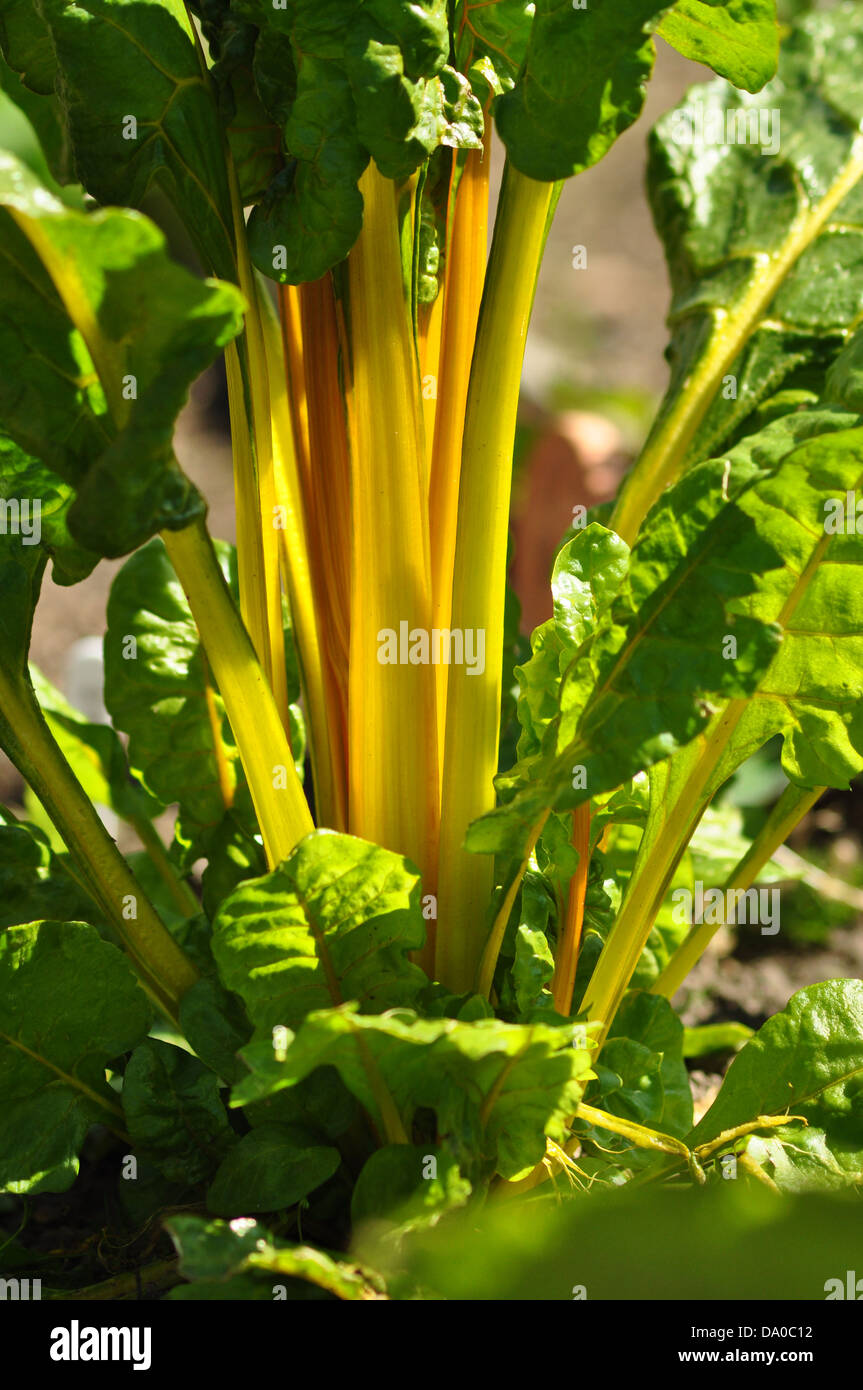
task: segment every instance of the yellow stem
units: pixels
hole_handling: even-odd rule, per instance
[[[228,715],[250,789],[270,866],[278,865],[314,827],[275,700],[223,577],[206,528],[201,520],[182,530],[161,533],[173,565],[185,592]]]
[[[451,612],[451,628],[484,643],[484,669],[455,666],[449,671],[441,807],[441,842],[438,883],[437,977],[458,993],[471,987],[483,945],[485,915],[493,887],[492,857],[470,855],[461,847],[471,822],[495,805],[493,778],[497,770],[502,676],[506,561],[513,448],[523,355],[541,258],[558,188],[554,185],[533,181],[508,166],[501,191],[470,379],[461,466]]]
[[[467,151],[464,168],[453,196],[455,204],[445,269],[445,284],[438,298],[444,305],[433,435],[427,428],[426,439],[433,442],[430,491],[430,524],[434,625],[448,629],[450,622],[462,448],[469,380],[485,276],[487,256],[490,151]],[[438,735],[441,752],[444,745],[448,666],[442,663],[437,670]]]
[[[352,607],[350,637],[349,711],[350,831],[409,857],[422,873],[424,893],[434,892],[438,796],[434,666],[407,661],[402,636],[419,629],[430,642],[431,606],[427,503],[421,489],[423,438],[417,365],[402,284],[395,186],[370,165],[360,183],[365,205],[363,230],[349,257],[352,386],[349,404],[352,499]],[[384,644],[389,633],[396,634],[397,651],[387,650]],[[379,659],[394,654],[394,665]]]
[[[329,719],[328,678],[318,623],[317,585],[313,582],[313,535],[292,424],[290,395],[294,385],[291,373],[287,371],[278,321],[274,310],[262,315],[270,381],[276,497],[279,509],[281,557],[298,654],[310,736],[310,748],[318,823],[336,830],[346,829],[344,759],[338,744],[339,734]]]

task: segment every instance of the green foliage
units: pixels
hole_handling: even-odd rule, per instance
[[[65,1191],[78,1173],[78,1155],[90,1126],[100,1122],[122,1132],[124,1116],[105,1078],[105,1067],[116,1057],[136,1046],[147,1032],[151,1010],[127,962],[115,947],[101,940],[94,928],[78,922],[44,921],[6,927],[0,936],[0,1083],[4,1117],[0,1156],[0,1188],[13,1192]]]
[[[214,1213],[226,1216],[238,1216],[248,1212],[273,1211],[294,1206],[333,1175],[342,1161],[337,1149],[315,1144],[304,1131],[278,1125],[259,1126],[242,1138],[223,1161],[208,1191],[208,1207]]]
[[[240,885],[221,907],[214,924],[213,950],[224,984],[244,999],[258,1036],[271,1034],[276,1027],[296,1028],[311,1010],[355,999],[367,1012],[412,1002],[426,981],[421,971],[407,960],[406,953],[423,945],[424,930],[419,901],[419,881],[403,858],[353,837],[319,832],[303,841],[285,863],[262,878]]]
[[[855,979],[811,984],[757,1031],[718,1019],[687,1029],[669,999],[705,941],[672,911],[677,890],[788,880],[779,847],[823,786],[846,788],[863,772],[861,540],[863,365],[863,11],[850,4],[815,10],[769,0],[535,0],[191,0],[0,0],[0,143],[12,131],[0,168],[0,740],[25,780],[29,822],[0,807],[0,1205],[70,1188],[89,1149],[141,1163],[116,1205],[137,1233],[164,1223],[177,1249],[175,1300],[454,1298],[725,1298],[820,1298],[836,1271],[854,1267],[854,1218],[863,1176],[863,985]],[[512,434],[526,317],[559,182],[600,161],[643,108],[656,35],[719,74],[660,121],[650,141],[649,192],[671,279],[670,388],[618,503],[563,538],[550,577],[552,616],[526,639],[504,577]],[[465,613],[466,506],[495,534],[471,621],[494,653],[476,710],[501,737],[477,753],[485,799],[471,801],[472,764],[448,782],[461,671],[450,670],[446,711],[429,698],[427,803],[435,803],[407,859],[397,833],[359,838],[378,764],[404,712],[358,694],[357,608],[379,584],[412,614],[451,521]],[[43,574],[68,587],[123,556],[107,608],[104,726],[83,717],[28,660]],[[175,460],[174,431],[192,382],[229,348],[240,549],[208,541],[205,500]],[[384,331],[368,333],[350,254],[363,225],[362,179],[394,181],[400,218],[396,284],[379,285]],[[462,186],[484,217],[481,149],[494,119],[509,161],[484,288],[459,213]],[[466,881],[486,884],[461,924],[438,841],[438,770],[445,816],[464,800]],[[286,285],[331,278],[333,325],[309,323],[310,296],[282,297],[284,343],[251,267]],[[377,458],[362,459],[366,374],[399,427],[379,435],[400,465],[377,498]],[[735,1055],[714,1101],[696,1125],[687,1058]],[[357,564],[355,534],[371,497],[380,502],[379,568]],[[452,968],[440,946],[455,924],[479,939],[480,970]],[[0,1238],[8,1266],[43,1268],[25,1223]],[[428,380],[454,391],[461,371],[465,403],[439,432]],[[349,426],[347,474],[317,443],[342,410]],[[120,851],[93,808],[108,807],[136,832],[145,850]],[[459,515],[436,496],[447,454],[461,459]],[[270,699],[279,622],[284,629],[288,711]],[[312,728],[317,828],[304,801],[305,725]],[[423,496],[403,557],[401,481]],[[203,268],[206,280],[171,259],[181,225]],[[169,849],[156,824],[177,808]],[[411,823],[402,796],[388,825]]]
[[[779,38],[775,0],[678,0],[677,4],[664,15],[657,30],[658,34],[686,57],[705,64],[737,86],[751,92],[758,92],[775,74],[779,51]]]
[[[788,1115],[788,1123],[746,1140],[746,1153],[786,1191],[858,1187],[863,1175],[863,1126],[859,1107],[863,1082],[863,981],[833,980],[801,990],[748,1041],[732,1063],[717,1098],[692,1133],[690,1141],[704,1143],[759,1116]]]

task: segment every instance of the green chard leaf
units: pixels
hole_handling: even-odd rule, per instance
[[[629,572],[618,594],[560,682],[558,714],[545,731],[542,756],[530,756],[496,783],[508,803],[474,822],[465,841],[470,850],[522,857],[531,828],[545,811],[571,809],[592,796],[610,791],[688,742],[704,727],[721,697],[749,695],[770,662],[780,637],[779,629],[740,612],[739,600],[755,588],[755,575],[781,565],[775,548],[759,537],[749,517],[727,498],[725,467],[713,462],[686,476],[656,504],[632,554]],[[722,653],[729,633],[736,639],[737,660],[731,662]]]
[[[100,203],[138,207],[154,185],[164,191],[179,212],[209,271],[228,280],[236,277],[231,201],[221,128],[213,87],[209,83],[198,51],[191,21],[181,0],[38,0],[38,12],[50,34],[57,65],[57,77],[78,179]]]
[[[425,934],[420,902],[420,879],[401,856],[350,836],[322,830],[306,837],[284,863],[263,877],[240,885],[220,908],[214,923],[213,950],[223,984],[242,998],[259,1037],[270,1037],[275,1029],[295,1029],[310,1011],[354,999],[365,1009],[378,1010],[412,1002],[426,983],[424,973],[407,959],[407,953],[422,946]]]
[[[495,106],[495,123],[513,166],[528,177],[551,182],[567,178],[596,164],[641,112],[655,57],[655,46],[647,31],[668,6],[668,0],[629,0],[624,10],[616,0],[591,0],[586,7],[574,8],[570,0],[537,0],[523,69],[513,88],[499,97]]]
[[[125,1069],[122,1097],[126,1123],[137,1153],[154,1164],[169,1181],[192,1185],[211,1175],[236,1138],[230,1127],[220,1095],[218,1078],[198,1059],[185,1050],[154,1038],[148,1038],[135,1049]]]
[[[163,803],[149,795],[141,784],[131,776],[125,749],[116,731],[108,724],[92,722],[71,705],[34,665],[29,663],[30,678],[41,710],[50,730],[67,761],[92,802],[97,805],[108,807],[123,819],[132,820],[136,818],[152,819],[164,809]]]
[[[0,935],[0,1093],[4,1119],[0,1141],[0,1189],[11,1192],[65,1191],[77,1177],[79,1152],[89,1127],[99,1122],[122,1132],[124,1119],[115,1095],[105,1080],[105,1066],[140,1042],[148,1028],[152,1010],[126,959],[114,946],[101,940],[94,928],[79,922],[44,921],[6,928]]]
[[[243,1136],[223,1161],[209,1188],[207,1198],[208,1209],[218,1215],[234,1217],[254,1212],[276,1211],[293,1206],[334,1175],[342,1160],[337,1148],[320,1145],[304,1130],[272,1123],[258,1127]]]
[[[416,1111],[427,1107],[437,1114],[439,1136],[468,1178],[488,1176],[495,1170],[508,1179],[524,1176],[543,1158],[546,1134],[561,1142],[592,1074],[585,1025],[509,1024],[490,1017],[467,1022],[453,1019],[422,1019],[406,1008],[372,1016],[356,1014],[352,1005],[310,1014],[280,1052],[269,1042],[253,1043],[241,1052],[251,1074],[234,1089],[232,1104],[242,1105],[296,1084],[319,1067],[331,1064],[383,1133],[386,1125],[370,1075],[377,1075],[387,1089],[409,1134]]]
[[[229,1223],[190,1215],[172,1216],[165,1224],[180,1256],[180,1271],[192,1284],[169,1295],[174,1298],[247,1298],[264,1297],[272,1301],[275,1287],[285,1279],[305,1282],[340,1299],[351,1301],[379,1298],[383,1290],[379,1277],[350,1262],[336,1259],[322,1250],[302,1245],[291,1245],[272,1236],[263,1226],[251,1219]]]
[[[183,837],[196,842],[221,825],[243,776],[222,701],[209,670],[187,600],[160,538],[155,538],[128,559],[113,581],[107,612],[108,627],[105,639],[105,702],[116,728],[128,734],[131,766],[162,805],[179,802]],[[236,556],[232,547],[216,542],[217,553],[225,578],[237,594]]]
[[[63,920],[88,921],[97,926],[101,923],[101,914],[71,872],[66,856],[52,851],[47,835],[35,825],[17,821],[11,813],[0,807],[0,928],[43,920]]]
[[[468,72],[473,86],[485,99],[486,93],[498,95],[514,85],[526,56],[534,14],[533,0],[499,0],[491,5],[482,0],[455,0],[453,27],[456,62],[461,72]]]
[[[346,256],[362,228],[363,203],[357,184],[371,156],[384,176],[402,180],[414,174],[439,147],[477,148],[482,144],[483,110],[466,77],[448,65],[449,39],[446,4],[439,0],[407,4],[389,0],[370,0],[359,6],[344,0],[298,0],[285,10],[272,8],[258,0],[244,0],[240,11],[259,27],[253,69],[260,99],[282,129],[284,166],[271,180],[249,219],[248,232],[252,260],[263,273],[286,284],[316,279]]]
[[[758,92],[775,74],[780,50],[775,0],[677,0],[674,8],[664,15],[656,32],[684,56],[712,68],[718,75],[751,92]]]
[[[863,984],[860,980],[831,980],[802,989],[747,1042],[732,1062],[717,1098],[686,1142],[704,1144],[761,1116],[789,1115],[788,1123],[780,1128],[764,1127],[763,1134],[747,1138],[744,1151],[781,1187],[790,1191],[859,1187],[863,1177]]]
[[[615,1115],[672,1135],[683,1137],[692,1127],[692,1093],[683,1056],[684,1028],[667,999],[636,990],[626,996],[617,1013],[597,1062],[598,1081],[588,1094],[588,1101]],[[603,1132],[600,1141],[605,1148],[616,1142]]]
[[[352,1223],[355,1227],[370,1221],[398,1224],[400,1235],[406,1230],[433,1222],[444,1212],[464,1205],[470,1195],[470,1185],[461,1175],[451,1155],[434,1147],[390,1144],[376,1150],[363,1167],[354,1186],[351,1204]]]
[[[863,770],[863,711],[859,696],[859,674],[863,660],[863,601],[860,577],[863,560],[863,539],[855,530],[834,532],[828,528],[831,504],[844,502],[848,494],[863,489],[863,429],[851,429],[811,438],[789,454],[775,473],[739,497],[739,504],[763,542],[774,545],[783,555],[784,566],[759,577],[755,592],[740,603],[741,609],[766,622],[780,622],[784,633],[782,644],[739,716],[709,786],[716,789],[750,754],[776,734],[783,735],[782,766],[789,779],[801,786],[833,785],[843,787]]]
[[[801,386],[820,394],[825,373],[863,310],[863,147],[859,132],[863,111],[863,12],[854,5],[804,17],[783,44],[777,77],[757,96],[744,95],[722,80],[691,89],[679,106],[660,121],[651,137],[648,182],[655,224],[664,244],[672,286],[670,362],[672,379],[650,436],[621,498],[616,523],[628,536],[639,517],[638,490],[653,495],[688,466],[719,452],[762,423],[753,413],[769,400],[793,411],[796,397],[783,394]]]
[[[205,503],[173,459],[173,427],[191,383],[242,327],[243,299],[233,286],[200,281],[168,260],[162,234],[140,214],[115,209],[82,214],[58,201],[13,157],[0,154],[0,259],[6,272],[0,277],[0,356],[25,364],[24,372],[0,372],[0,418],[8,435],[76,491],[66,524],[74,541],[98,555],[120,556],[165,527],[181,527],[205,512]],[[78,578],[85,561],[78,555]]]

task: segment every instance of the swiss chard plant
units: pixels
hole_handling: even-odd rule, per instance
[[[70,1188],[94,1125],[113,1136],[116,1180],[132,1227],[162,1212],[179,1253],[170,1297],[385,1296],[437,1287],[435,1257],[409,1255],[461,1207],[524,1222],[526,1209],[589,1222],[594,1187],[685,1188],[720,1229],[730,1161],[740,1206],[822,1187],[853,1192],[863,1180],[863,983],[836,979],[801,991],[740,1049],[714,1102],[696,1125],[685,1057],[700,1048],[669,1002],[718,929],[778,878],[772,856],[827,787],[846,788],[863,767],[863,519],[863,11],[851,3],[778,25],[773,0],[410,0],[0,0],[1,87],[36,132],[24,151],[0,153],[0,743],[28,787],[28,820],[4,810],[0,827],[0,1189],[16,1198]],[[649,194],[672,280],[670,384],[646,443],[613,505],[574,513],[551,574],[554,616],[519,645],[506,580],[512,458],[523,353],[540,262],[563,182],[596,164],[640,114],[659,39],[715,71],[650,135]],[[69,586],[122,556],[106,612],[104,699],[113,726],[88,722],[27,659],[43,576]],[[174,456],[174,427],[193,380],[223,355],[230,403],[237,547],[210,538],[205,499]],[[719,793],[770,741],[780,746],[785,789],[755,838],[745,837]],[[159,224],[192,240],[201,274],[174,260]],[[491,132],[506,151],[502,184],[490,226]],[[95,807],[110,807],[139,849],[122,854]]]

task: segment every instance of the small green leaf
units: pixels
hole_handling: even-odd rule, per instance
[[[235,1139],[219,1096],[219,1079],[199,1060],[182,1049],[150,1037],[136,1048],[126,1067],[122,1097],[128,1128],[136,1149],[156,1166],[171,1181],[193,1184],[211,1175]]]
[[[265,1125],[254,1129],[240,1140],[221,1164],[209,1188],[207,1198],[208,1209],[218,1215],[233,1217],[254,1212],[276,1211],[293,1206],[334,1175],[342,1160],[337,1149],[318,1145],[303,1131],[279,1125]]]
[[[188,1280],[221,1281],[231,1288],[230,1282],[248,1275],[265,1277],[270,1300],[273,1296],[274,1276],[305,1281],[341,1299],[354,1300],[379,1297],[382,1286],[379,1278],[348,1262],[337,1260],[321,1250],[301,1245],[290,1245],[274,1238],[263,1226],[251,1219],[228,1223],[216,1220],[207,1221],[197,1216],[181,1215],[172,1217],[165,1223],[180,1256],[180,1271]],[[250,1295],[245,1287],[244,1296]]]
[[[433,1146],[400,1145],[384,1145],[368,1159],[357,1178],[351,1201],[351,1220],[355,1227],[366,1221],[384,1221],[396,1223],[401,1230],[430,1222],[445,1212],[464,1205],[470,1196],[471,1186],[461,1175],[450,1154]]]
[[[775,0],[677,0],[675,7],[663,16],[656,32],[685,57],[704,64],[739,87],[754,93],[759,91],[775,74],[778,60],[779,40]]]
[[[0,1189],[16,1193],[67,1190],[78,1173],[78,1155],[89,1127],[99,1122],[122,1132],[123,1116],[115,1096],[105,1079],[105,1066],[137,1045],[147,1032],[151,1008],[122,952],[101,939],[94,928],[79,922],[44,921],[6,928],[0,935],[0,1094],[4,1119],[0,1141]]]
[[[68,868],[65,856],[53,852],[45,834],[35,825],[17,822],[11,814],[0,808],[0,928],[43,920],[101,921],[101,915]]]
[[[224,772],[228,792],[233,796],[242,777],[237,752],[223,706],[207,664],[189,604],[160,538],[156,538],[130,557],[113,580],[107,611],[108,628],[105,640],[105,703],[116,727],[129,735],[129,762],[153,795],[166,805],[177,800],[184,834],[193,839],[219,826],[228,807],[223,798],[220,767]],[[237,592],[236,556],[233,548],[217,542],[217,554],[228,584]]]
[[[238,996],[226,992],[217,981],[210,978],[201,978],[186,992],[180,1004],[180,1023],[184,1036],[195,1053],[222,1080],[229,1083],[240,1080],[245,1070],[236,1055],[251,1037],[252,1029]]]

